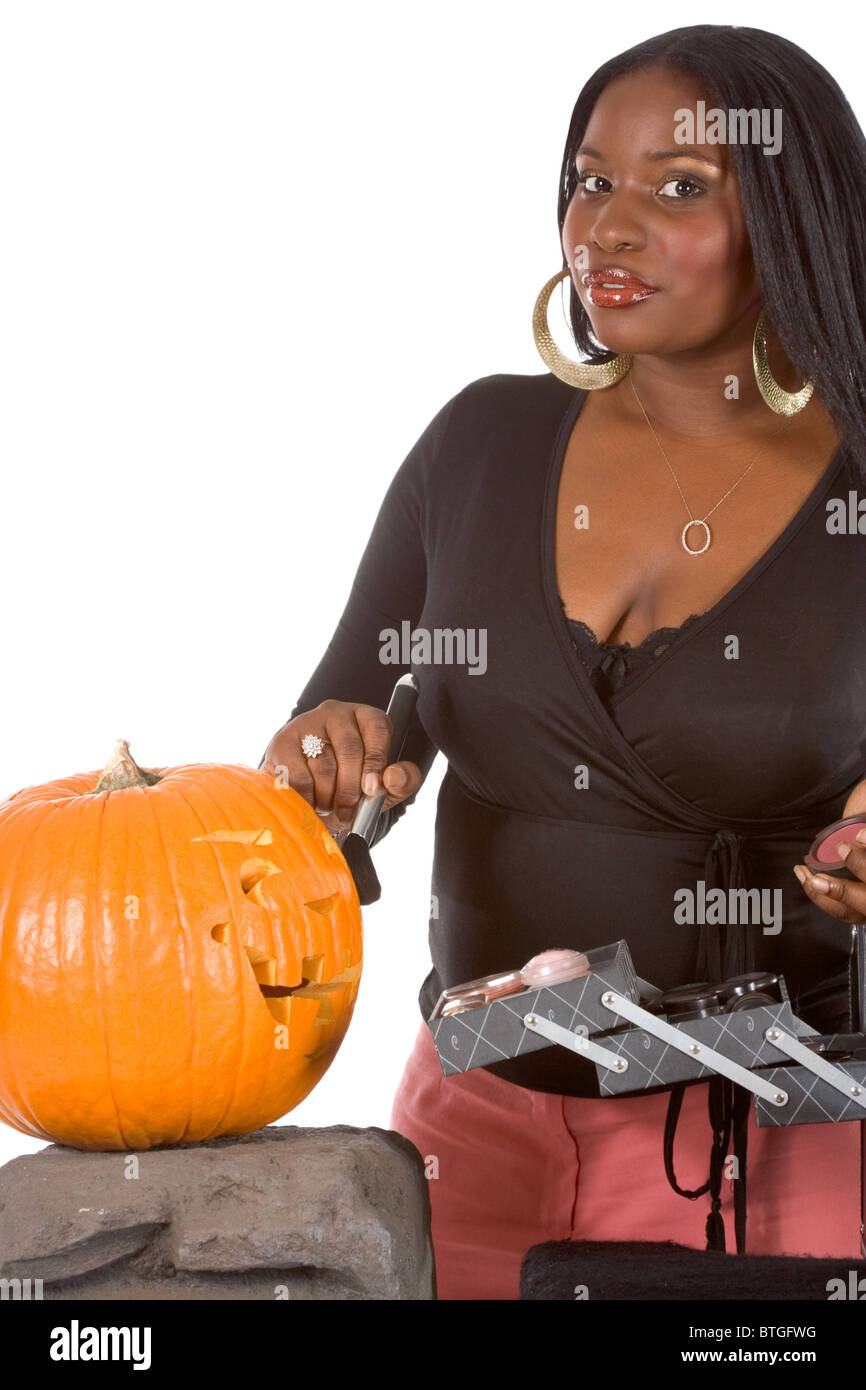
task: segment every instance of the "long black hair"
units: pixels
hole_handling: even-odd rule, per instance
[[[715,107],[725,110],[783,110],[781,151],[768,157],[759,143],[734,142],[733,151],[746,227],[767,313],[789,360],[813,383],[864,482],[866,478],[866,335],[866,139],[844,94],[829,73],[809,54],[783,37],[758,29],[737,26],[697,25],[672,30],[643,42],[606,62],[586,82],[573,109],[562,162],[558,208],[560,239],[567,207],[577,185],[575,158],[596,101],[611,81],[622,75],[661,64],[703,80]],[[591,335],[591,325],[572,282],[569,313],[576,344],[590,363],[608,361],[612,356]]]

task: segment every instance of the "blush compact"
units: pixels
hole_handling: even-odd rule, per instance
[[[866,812],[837,821],[823,828],[816,837],[808,853],[803,856],[803,862],[813,873],[846,871],[845,860],[839,858],[836,847],[839,843],[846,842],[854,843],[859,830],[866,828]]]

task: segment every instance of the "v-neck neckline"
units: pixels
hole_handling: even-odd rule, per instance
[[[567,665],[601,728],[627,751],[631,760],[638,757],[620,731],[615,719],[596,689],[573,644],[559,592],[556,565],[556,505],[568,445],[574,426],[589,392],[576,389],[568,402],[557,431],[547,466],[541,524],[541,563],[544,595],[549,617]],[[818,504],[829,482],[842,468],[845,458],[845,444],[840,442],[828,464],[799,508],[768,548],[727,592],[693,622],[688,622],[649,667],[627,683],[620,692],[623,698],[650,678],[745,592],[773,562],[801,528]],[[615,696],[611,700],[612,707],[619,703]]]

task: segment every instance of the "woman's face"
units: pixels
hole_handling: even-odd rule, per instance
[[[563,226],[562,244],[575,286],[598,342],[613,351],[666,355],[713,344],[721,346],[754,329],[762,301],[743,216],[733,162],[726,144],[681,145],[675,140],[676,112],[704,100],[708,111],[715,105],[698,80],[662,67],[619,77],[606,88],[596,103],[575,161],[580,182],[570,200]],[[648,294],[623,277],[625,271],[653,289]]]

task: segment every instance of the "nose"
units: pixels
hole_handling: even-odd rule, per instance
[[[616,253],[626,250],[632,249],[633,243],[627,240],[617,240],[615,235],[605,235],[603,232],[600,237],[594,233],[591,237],[592,243],[600,250],[606,253]]]
[[[590,230],[590,240],[602,252],[609,253],[642,248],[646,243],[646,235],[642,224],[620,192],[620,195],[612,194],[606,198],[603,205],[598,208]]]

